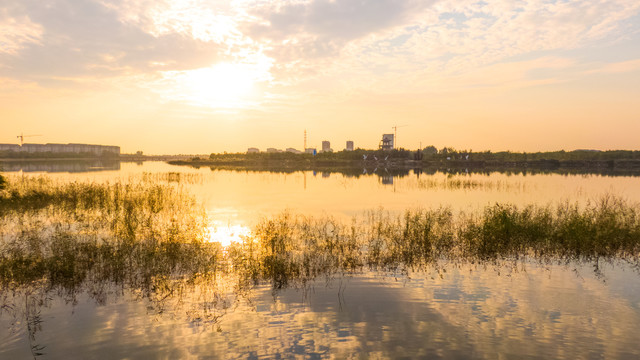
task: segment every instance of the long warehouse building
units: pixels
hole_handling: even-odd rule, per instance
[[[48,152],[55,153],[91,153],[97,155],[101,155],[108,153],[116,155],[120,155],[120,146],[115,146],[97,145],[72,143],[68,144],[55,144],[51,143],[43,144],[36,144],[26,143],[22,145],[12,144],[0,144],[0,151],[8,151],[32,153],[44,153]]]

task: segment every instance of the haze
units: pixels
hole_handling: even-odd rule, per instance
[[[250,1],[55,0],[0,0],[0,143],[17,143],[16,134],[40,134],[28,142],[79,142],[121,146],[123,152],[142,151],[157,154],[244,151],[249,147],[303,148],[303,131],[307,129],[309,146],[319,146],[322,140],[331,140],[333,149],[342,149],[346,140],[354,140],[356,147],[376,148],[382,133],[393,133],[392,126],[398,125],[398,146],[414,149],[421,144],[480,150],[544,151],[562,149],[638,149],[640,123],[640,3],[636,0],[583,1],[417,1],[372,0]]]

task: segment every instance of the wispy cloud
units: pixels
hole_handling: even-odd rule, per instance
[[[155,81],[142,86],[149,88],[168,75],[207,69],[218,64],[268,64],[267,75],[260,74],[267,96],[292,96],[330,92],[330,96],[361,90],[380,92],[421,91],[446,91],[468,87],[510,87],[562,81],[562,73],[533,76],[535,69],[551,69],[562,63],[565,68],[590,66],[592,59],[566,54],[570,50],[594,48],[613,42],[640,27],[624,21],[640,14],[640,3],[632,0],[550,1],[535,0],[482,2],[475,0],[448,1],[386,0],[237,0],[233,1],[205,0],[52,0],[45,3],[35,0],[23,0],[0,8],[0,76],[53,86],[73,85],[71,79],[84,77],[139,80],[142,73]],[[613,72],[616,67],[634,66],[635,59],[626,65],[610,65]]]
[[[0,8],[0,54],[17,55],[20,51],[30,44],[40,44],[43,32],[42,26],[31,21],[29,17],[23,15],[15,17],[11,17],[9,9],[5,8]]]

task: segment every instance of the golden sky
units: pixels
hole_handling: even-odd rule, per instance
[[[640,149],[640,3],[636,0],[496,1],[330,0],[181,0],[0,0],[0,143],[16,143],[19,133],[42,135],[26,139],[30,142],[119,144],[124,152],[142,151],[157,154],[244,151],[249,147],[303,148],[303,130],[308,132],[308,145],[320,147],[322,140],[329,140],[335,150],[341,150],[349,139],[358,147],[376,148],[383,133],[393,133],[393,125],[407,125],[398,128],[398,146],[415,149],[421,144],[479,150],[542,151],[564,149]]]

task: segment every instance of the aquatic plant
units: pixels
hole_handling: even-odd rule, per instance
[[[147,300],[150,308],[163,313],[171,299],[181,305],[185,296],[200,292],[201,311],[189,310],[195,320],[213,322],[230,303],[229,293],[244,294],[257,284],[270,283],[274,290],[290,286],[302,286],[321,276],[330,277],[367,270],[401,272],[444,267],[461,263],[493,264],[531,261],[564,263],[591,262],[597,272],[599,261],[628,261],[640,269],[640,206],[612,196],[581,205],[565,202],[554,205],[531,205],[522,207],[497,203],[479,212],[455,213],[449,208],[407,210],[399,216],[379,209],[345,222],[331,217],[315,217],[286,213],[264,219],[255,226],[251,235],[225,248],[209,239],[207,218],[204,211],[177,181],[159,185],[155,179],[145,178],[114,183],[62,182],[40,177],[7,177],[6,190],[0,194],[0,289],[2,293],[46,294],[53,291],[73,302],[79,293],[86,293],[100,303],[112,292],[127,291]]]

